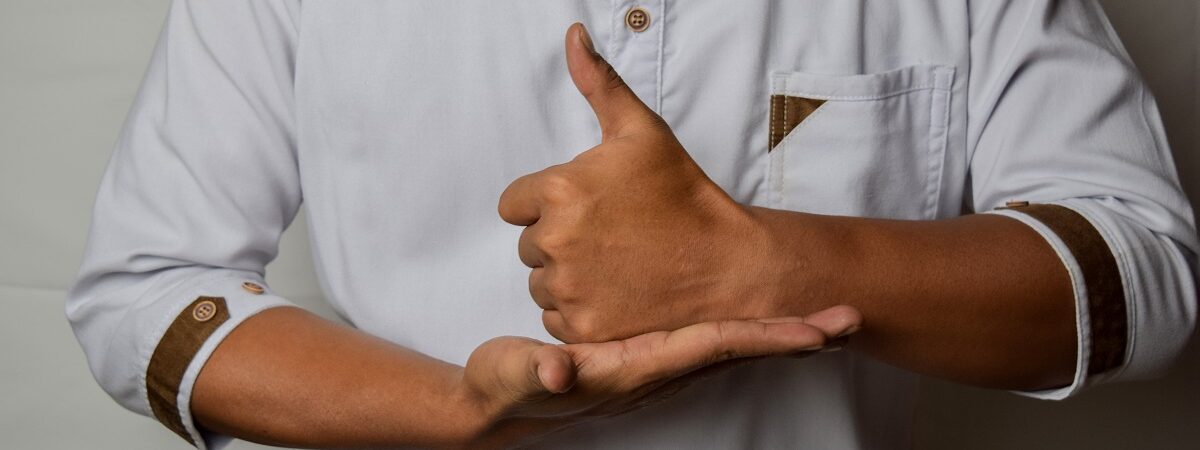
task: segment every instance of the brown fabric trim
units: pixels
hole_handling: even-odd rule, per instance
[[[1061,239],[1075,258],[1082,272],[1086,287],[1092,345],[1088,374],[1096,375],[1121,366],[1125,362],[1128,330],[1125,294],[1117,261],[1110,248],[1102,236],[1088,220],[1077,212],[1062,206],[1046,204],[1036,204],[1010,207],[1033,217],[1047,226]]]
[[[146,385],[149,403],[154,416],[169,429],[192,444],[196,444],[186,430],[181,418],[177,402],[179,389],[185,372],[197,352],[212,333],[229,318],[228,310],[223,297],[202,297],[196,299],[176,317],[159,342],[148,364],[146,376]]]
[[[771,95],[770,100],[770,123],[768,152],[774,149],[784,138],[788,134],[820,107],[824,104],[826,100],[813,99],[781,95]]]

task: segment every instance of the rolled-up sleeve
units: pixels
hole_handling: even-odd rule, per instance
[[[973,210],[1016,218],[1038,232],[1059,255],[1071,278],[1076,301],[1078,348],[1075,382],[1061,389],[1021,394],[1048,399],[1061,399],[1103,382],[1151,378],[1167,370],[1193,333],[1196,317],[1195,274],[1197,242],[1191,207],[1180,186],[1153,97],[1146,88],[1099,6],[1092,0],[985,0],[973,2],[972,63],[968,94],[968,142]]]
[[[272,293],[263,280],[264,267],[276,256],[280,235],[298,212],[301,196],[293,135],[293,74],[298,3],[291,1],[206,1],[174,0],[141,87],[122,130],[97,194],[88,242],[80,272],[67,301],[66,312],[98,383],[125,408],[156,419],[198,448],[220,448],[228,439],[197,429],[189,409],[192,386],[209,355],[232,329],[259,311],[292,303]]]

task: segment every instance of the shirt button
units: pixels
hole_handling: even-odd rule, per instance
[[[251,293],[256,295],[263,294],[265,290],[262,286],[256,283],[250,282],[245,282],[241,285],[243,289]]]
[[[205,300],[195,305],[194,309],[193,307],[192,315],[195,320],[199,322],[205,322],[211,319],[216,315],[217,309],[215,303],[209,300]]]
[[[634,7],[628,11],[625,17],[626,26],[632,31],[637,32],[642,32],[649,28],[651,21],[649,13],[644,9],[640,7]]]

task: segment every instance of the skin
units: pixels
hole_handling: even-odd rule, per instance
[[[464,367],[446,363],[290,306],[270,309],[245,320],[223,340],[200,373],[193,390],[191,408],[196,421],[205,429],[263,444],[307,448],[507,448],[574,424],[629,411],[660,401],[709,374],[752,359],[775,356],[804,357],[859,329],[862,317],[853,308],[841,306],[803,317],[700,323],[672,331],[656,331],[612,342],[556,345],[520,337],[498,337],[478,346]]]
[[[567,63],[574,82],[593,108],[602,129],[602,143],[568,162],[516,179],[502,195],[498,211],[506,222],[525,227],[518,245],[519,258],[532,269],[528,280],[532,298],[544,310],[543,321],[549,333],[565,342],[598,342],[700,322],[802,314],[840,303],[858,307],[868,325],[851,346],[884,361],[920,373],[984,387],[1033,390],[1068,385],[1075,372],[1076,345],[1074,299],[1068,273],[1054,251],[1036,232],[1014,219],[988,214],[933,221],[900,221],[827,216],[739,205],[703,173],[661,118],[644,105],[594,49],[582,25],[576,24],[567,32]]]

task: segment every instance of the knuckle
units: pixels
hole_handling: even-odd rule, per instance
[[[574,241],[568,234],[561,232],[544,234],[533,241],[536,248],[543,253],[547,255],[559,255],[565,253],[572,245]]]
[[[558,328],[555,332],[551,332],[552,336],[567,344],[583,343],[587,342],[584,337],[575,332],[568,326],[566,327]]]
[[[531,227],[527,227],[522,231],[517,246],[519,259],[529,267],[535,267],[539,259],[537,252],[541,250],[538,245],[539,237],[536,235]]]
[[[614,90],[624,88],[626,85],[623,79],[612,65],[604,61],[603,66],[603,78],[605,89]]]
[[[740,353],[732,341],[732,337],[731,323],[727,321],[718,321],[709,326],[712,331],[708,334],[712,336],[711,345],[711,352],[706,363],[711,364],[738,358]]]
[[[571,276],[564,274],[560,271],[551,276],[546,278],[543,282],[543,288],[548,296],[560,302],[571,303],[576,297],[577,290]]]
[[[528,279],[528,290],[532,298],[538,299],[541,295],[541,290],[543,289],[541,277],[537,273],[535,270],[531,270]]]
[[[515,220],[515,214],[508,194],[505,194],[501,199],[497,207],[497,211],[501,219],[510,224]]]
[[[542,189],[544,198],[547,203],[560,205],[572,203],[579,195],[580,191],[577,186],[575,181],[566,175],[559,173],[547,173],[542,180]]]
[[[554,311],[544,310],[541,319],[544,327],[550,335],[564,342],[569,342],[570,332],[563,327],[563,323],[556,318],[557,313]]]
[[[555,305],[554,298],[550,297],[546,291],[543,277],[539,270],[531,270],[528,280],[528,290],[531,297],[538,305],[544,309],[551,309]]]
[[[578,312],[567,319],[571,329],[571,333],[582,342],[602,342],[606,340],[600,334],[602,330],[595,314],[587,312]]]
[[[507,216],[511,214],[521,190],[519,186],[528,181],[530,175],[524,175],[511,182],[500,195],[497,206],[498,212],[503,216]]]

